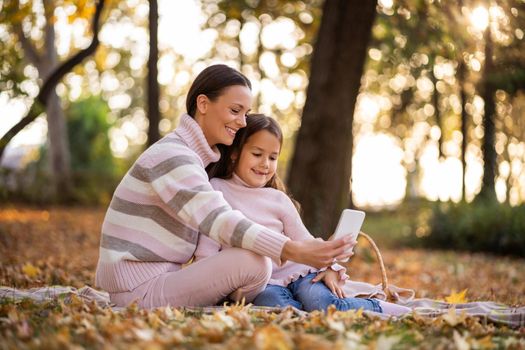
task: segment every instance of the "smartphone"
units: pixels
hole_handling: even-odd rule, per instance
[[[348,209],[344,209],[341,215],[337,226],[335,232],[331,237],[330,240],[338,239],[347,235],[351,235],[352,239],[357,241],[357,237],[360,231],[365,218],[365,212],[361,211]],[[342,260],[343,263],[349,260],[347,259]]]

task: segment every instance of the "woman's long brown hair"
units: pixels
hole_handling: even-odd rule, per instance
[[[215,101],[224,91],[227,87],[238,85],[248,87],[251,91],[251,83],[248,78],[238,71],[224,64],[216,64],[206,68],[196,77],[191,86],[187,95],[186,102],[187,113],[193,118],[195,117],[197,102],[197,97],[202,94],[207,96],[211,101]]]

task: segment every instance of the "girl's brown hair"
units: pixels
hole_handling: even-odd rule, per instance
[[[244,146],[250,137],[257,132],[265,130],[276,136],[280,143],[280,147],[282,147],[283,139],[282,131],[276,120],[263,114],[248,114],[246,120],[246,127],[239,130],[236,135],[234,140],[231,146],[218,145],[221,155],[220,159],[217,163],[210,164],[206,170],[210,179],[215,177],[223,179],[231,179],[237,162],[232,159],[233,154],[240,155],[235,159],[239,159],[241,153]],[[270,187],[281,191],[290,196],[287,191],[286,187],[277,174],[274,174],[270,180],[266,183],[264,187]],[[299,203],[292,199],[292,201],[299,212]]]
[[[186,104],[187,114],[194,118],[195,116],[197,101],[197,97],[202,94],[208,97],[212,102],[221,95],[224,89],[231,86],[239,85],[248,87],[251,91],[251,83],[248,78],[238,71],[228,66],[220,64],[210,66],[205,69],[196,77],[189,90],[186,100]]]

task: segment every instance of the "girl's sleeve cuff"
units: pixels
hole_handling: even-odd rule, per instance
[[[333,263],[329,268],[336,272],[344,271],[343,272],[343,273],[346,272],[346,268],[336,263]],[[326,267],[319,269],[318,273],[319,272],[321,272],[326,271],[327,267]]]

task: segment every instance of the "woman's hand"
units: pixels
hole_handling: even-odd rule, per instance
[[[344,284],[344,280],[341,280],[340,277],[339,272],[333,270],[329,268],[326,270],[318,273],[317,276],[312,279],[312,283],[321,281],[331,290],[333,294],[339,298],[345,298],[344,290],[343,292],[342,287]]]
[[[345,235],[345,237],[331,241],[324,241],[321,239],[316,239],[301,241],[296,241],[290,240],[285,243],[281,255],[281,260],[284,261],[288,260],[314,267],[319,269],[324,267],[328,267],[338,260],[342,260],[351,256],[353,248],[356,243],[357,242],[350,237]]]

